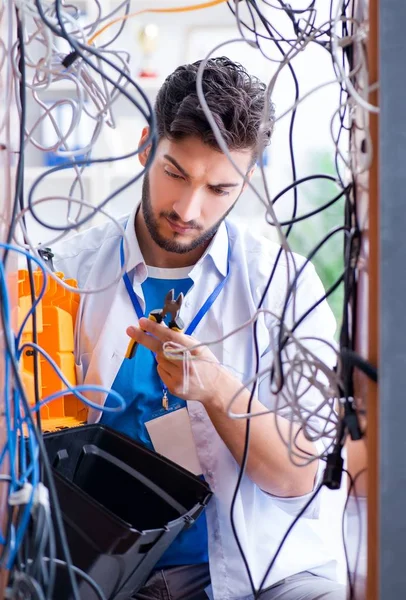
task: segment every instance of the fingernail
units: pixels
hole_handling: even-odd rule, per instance
[[[131,326],[127,328],[127,334],[130,336],[134,336],[136,334],[137,330],[135,327]]]

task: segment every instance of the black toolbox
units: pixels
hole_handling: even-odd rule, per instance
[[[210,500],[211,491],[205,482],[172,462],[106,426],[96,424],[82,426],[44,435],[45,446],[53,468],[55,481],[73,564],[87,573],[101,588],[108,600],[127,600],[133,592],[141,587],[162,555],[177,535],[196,520]],[[72,594],[66,570],[59,567],[54,597],[60,600],[71,600]],[[99,595],[77,575],[81,600],[96,600]],[[59,547],[58,555],[63,558]]]

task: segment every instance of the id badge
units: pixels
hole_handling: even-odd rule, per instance
[[[189,471],[195,475],[201,475],[202,471],[196,449],[187,408],[186,407],[181,409],[173,411],[151,420],[145,423],[146,428],[151,439],[155,451],[162,455]]]

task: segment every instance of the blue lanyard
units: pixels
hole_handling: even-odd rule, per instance
[[[230,272],[230,265],[231,249],[230,242],[228,239],[227,271],[226,275],[224,278],[216,287],[206,300],[185,331],[185,335],[191,335],[195,330],[203,318],[212,306],[228,280]],[[123,273],[123,278],[126,288],[136,313],[139,320],[140,319],[145,316],[138,298],[134,290],[127,273]],[[121,239],[120,250],[120,254],[121,268],[124,264],[124,256],[123,239]]]

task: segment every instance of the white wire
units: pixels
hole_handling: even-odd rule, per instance
[[[126,271],[129,253],[129,246],[128,241],[125,235],[125,229],[120,222],[105,210],[97,207],[95,208],[93,204],[84,200],[79,200],[69,197],[65,197],[61,195],[58,199],[80,204],[86,207],[93,209],[96,213],[100,213],[110,219],[117,228],[119,233],[118,240],[122,239],[123,241],[125,259],[124,264],[119,270],[115,278],[109,283],[98,288],[75,288],[63,281],[56,275],[51,270],[46,263],[44,263],[38,251],[56,242],[61,240],[66,236],[66,232],[62,232],[59,236],[50,241],[45,244],[35,245],[31,240],[22,220],[29,211],[29,207],[26,207],[17,214],[15,221],[16,225],[19,225],[23,232],[27,243],[23,244],[14,238],[15,245],[29,251],[43,263],[44,269],[48,275],[50,277],[67,290],[80,294],[92,294],[101,293],[108,290],[119,282]],[[36,205],[50,200],[54,200],[54,197],[49,198],[45,197],[33,201],[32,204]],[[119,264],[119,255],[117,255],[117,264]]]
[[[336,66],[339,71],[342,78],[345,81],[346,87],[349,93],[359,106],[370,112],[379,113],[379,107],[373,105],[366,100],[355,88],[344,70],[338,57],[339,37],[337,36],[335,31],[338,24],[341,20],[341,14],[346,0],[339,0],[336,13],[331,31],[331,45],[332,53]],[[367,36],[367,31],[366,31],[360,27],[352,38],[354,42],[358,41],[361,47]]]
[[[6,19],[7,25],[7,47],[5,48],[6,56],[6,86],[5,109],[4,118],[0,126],[0,134],[5,131],[5,159],[3,167],[3,173],[1,173],[6,175],[2,179],[4,187],[4,196],[5,202],[0,202],[3,206],[3,212],[0,212],[0,219],[5,225],[3,232],[0,226],[0,239],[5,239],[9,229],[12,212],[11,202],[6,200],[14,198],[14,191],[12,183],[13,162],[12,151],[12,147],[14,142],[12,128],[12,120],[13,116],[12,107],[12,103],[14,88],[13,73],[12,73],[10,56],[14,40],[14,14],[12,5],[9,3],[4,6],[7,10],[7,15]],[[4,15],[4,9],[1,14]]]
[[[300,397],[305,395],[309,388],[288,396],[282,391],[275,395],[285,398],[284,412],[289,406],[292,414],[296,414],[297,419],[293,419],[301,422],[303,429],[307,430],[306,422],[311,418],[320,417],[320,413],[326,403],[330,403],[330,417],[325,418],[326,423],[337,425],[337,419],[332,417],[335,415],[334,404],[339,395],[339,382],[337,374],[326,366],[324,362],[320,360],[316,354],[308,349],[303,342],[316,341],[326,345],[338,356],[338,351],[334,345],[322,338],[307,336],[299,339],[285,328],[285,332],[289,337],[288,344],[294,342],[302,353],[299,360],[299,366],[306,365],[310,370],[315,367],[330,381],[329,387],[321,383],[313,371],[310,381],[310,376],[303,374],[304,379],[309,380],[312,388],[317,389],[323,399],[321,403],[311,411],[305,406],[301,408],[298,413]],[[260,309],[251,318],[236,329],[213,341],[200,342],[192,346],[187,347],[167,341],[163,345],[163,354],[169,360],[178,360],[183,361],[183,394],[187,395],[189,390],[189,375],[191,365],[201,386],[201,379],[199,375],[198,363],[202,359],[192,353],[197,349],[204,346],[208,347],[221,343],[255,322],[261,313],[270,315],[276,319],[280,318],[274,312],[266,309]],[[237,419],[246,419],[273,413],[277,416],[278,411],[275,407],[258,412],[240,413],[234,413],[231,408],[239,396],[244,392],[255,382],[271,372],[272,366],[262,370],[257,374],[242,383],[240,388],[232,397],[227,406],[227,413],[230,418]],[[286,364],[292,368],[284,373],[285,382],[287,387],[296,366],[291,357]],[[326,431],[321,432],[323,433],[312,437],[314,441],[326,437]],[[275,355],[274,337],[270,336],[271,348],[271,353]],[[336,433],[334,427],[329,437],[335,438]],[[308,413],[304,421],[301,409]],[[295,382],[297,389],[300,381]]]
[[[27,129],[26,144],[32,143],[40,151],[54,151],[65,157],[88,153],[94,146],[104,126],[115,127],[114,104],[122,95],[116,88],[111,92],[103,76],[96,78],[91,71],[82,61],[78,61],[67,70],[60,67],[63,56],[56,48],[54,33],[38,18],[35,30],[26,35],[26,51],[27,67],[34,70],[33,77],[26,85],[42,112],[38,119]],[[267,86],[267,101],[264,108],[263,122],[268,123],[270,100],[280,75],[296,56],[321,35],[327,35],[326,27],[332,35],[331,40],[334,63],[340,74],[334,81],[344,86],[350,94],[351,109],[355,106],[365,111],[375,109],[365,100],[372,88],[364,88],[361,94],[353,88],[350,79],[364,72],[367,65],[363,50],[363,24],[341,14],[344,2],[340,2],[335,18],[315,28],[316,9],[308,10],[302,19],[301,30],[295,39],[287,41],[288,49]],[[277,395],[276,403],[289,409],[302,424],[308,435],[319,435],[312,424],[312,419],[317,416],[317,410],[309,410],[305,405],[308,386],[317,387],[322,399],[317,408],[320,413],[329,405],[328,417],[320,417],[325,423],[322,435],[332,436],[337,420],[331,400],[337,387],[337,376],[303,345],[303,339],[299,339],[285,330],[289,335],[282,364],[285,386]],[[286,291],[297,276],[296,258],[290,248],[273,208],[264,167],[261,160],[260,165],[264,189],[264,197],[253,183],[237,168],[211,114],[204,97],[201,83],[203,71],[209,57],[226,44],[244,42],[260,51],[257,43],[244,38],[238,4],[236,10],[236,21],[241,38],[219,44],[201,63],[197,78],[197,93],[207,119],[211,125],[218,145],[266,209],[276,226],[286,262],[287,278]],[[124,2],[102,17],[101,3],[96,0],[97,14],[93,22],[84,26],[69,12],[70,6],[62,6],[62,18],[71,35],[82,42],[105,21],[128,4]],[[74,165],[74,176],[69,196],[54,196],[67,202],[67,221],[72,224],[75,220],[71,213],[73,205],[79,206],[79,212],[85,208],[110,216],[104,211],[86,201],[82,176],[83,168]],[[77,150],[68,148],[68,137],[79,125],[80,114],[84,111],[95,121],[94,130],[86,147]],[[192,351],[166,346],[167,356],[183,360],[185,390],[189,384],[188,377],[194,369],[198,378],[198,364]],[[60,81],[71,84],[75,99],[56,100],[50,107],[41,99],[43,90],[52,90],[52,86]],[[361,63],[350,73],[346,73],[339,61],[340,52],[346,44],[358,44]],[[73,111],[68,131],[61,131],[52,113],[63,102],[68,103]],[[45,120],[55,129],[57,142],[48,148],[34,137]],[[333,82],[324,82],[302,96],[276,118],[277,122],[296,109],[305,99]],[[355,35],[340,39],[335,31],[339,23],[344,21],[355,24]],[[116,58],[123,72],[129,72],[129,54],[112,49],[109,55]],[[64,285],[68,290],[80,293],[100,293],[118,283],[121,273],[104,288],[79,290]],[[59,28],[53,3],[42,3],[48,18]],[[37,257],[38,249],[64,238],[65,231],[36,248],[28,239],[28,246]],[[296,302],[297,284],[291,291],[290,305],[292,322],[296,320]],[[27,0],[20,3],[26,14],[33,16],[37,14],[34,2]],[[350,171],[354,172],[353,160],[344,156],[335,141],[337,154]],[[365,163],[357,168],[364,170],[370,164],[371,150],[370,139],[367,134]],[[18,78],[17,49],[15,45],[11,54],[14,70],[14,78]],[[39,42],[44,51],[39,62],[30,48]],[[331,125],[332,138],[335,117],[349,102],[348,100],[334,113]],[[294,443],[290,434],[288,443],[292,459],[295,452]],[[49,201],[48,197],[33,200],[33,206]],[[234,415],[230,409],[231,418],[249,418],[255,415]],[[255,376],[251,382],[269,374],[269,369]],[[28,208],[17,215],[17,223],[21,226],[21,220]],[[258,154],[262,157],[263,146],[259,135]],[[97,66],[105,73],[100,58],[96,57]],[[124,231],[118,222],[112,219],[123,237]],[[78,185],[80,198],[71,197]],[[327,378],[327,385],[319,381],[320,374]],[[116,81],[126,86],[121,73]],[[275,372],[275,382],[280,381],[281,373]],[[366,112],[362,126],[367,131]],[[249,321],[254,322],[262,310]],[[90,98],[90,103],[83,102],[85,97]],[[54,276],[45,265],[48,275]],[[274,8],[284,12],[283,6]],[[242,329],[238,327],[230,336]]]

